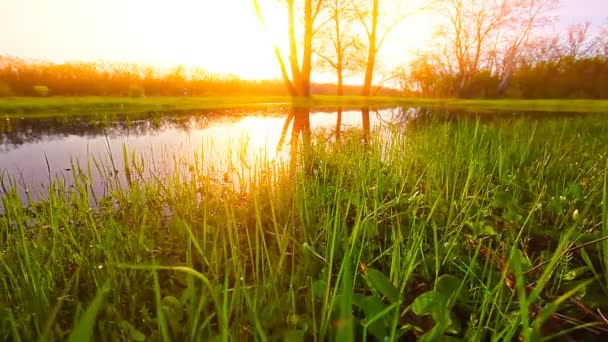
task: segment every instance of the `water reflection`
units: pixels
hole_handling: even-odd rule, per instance
[[[370,116],[370,111],[348,110],[312,112],[304,108],[295,108],[262,112],[241,113],[203,112],[184,115],[147,115],[136,117],[110,117],[80,118],[71,116],[35,119],[16,119],[4,120],[0,126],[0,174],[16,179],[23,189],[30,189],[35,199],[37,193],[44,193],[49,180],[59,178],[67,187],[74,183],[75,175],[73,171],[79,165],[85,169],[93,159],[92,175],[97,181],[91,186],[102,195],[107,186],[103,181],[111,177],[127,181],[124,171],[123,151],[128,149],[130,158],[142,162],[150,172],[143,177],[155,174],[169,174],[177,169],[184,170],[193,167],[204,170],[213,165],[212,173],[225,174],[231,170],[242,170],[255,164],[255,160],[281,161],[296,160],[289,155],[294,155],[298,149],[310,147],[313,132],[317,130],[333,134],[338,141],[342,131],[350,128],[363,129],[365,137],[369,137],[370,130],[375,126],[399,121],[404,109],[383,109]]]
[[[217,116],[206,116],[206,112],[198,115],[160,116],[153,115],[130,117],[123,116],[103,117],[74,117],[70,116],[43,118],[6,118],[0,121],[0,151],[7,151],[24,144],[47,142],[58,139],[63,139],[73,135],[92,138],[100,136],[116,137],[128,135],[144,135],[157,133],[169,129],[175,129],[185,132],[194,128],[205,128],[215,121],[220,120]],[[237,121],[239,117],[232,115],[221,115],[221,122]]]

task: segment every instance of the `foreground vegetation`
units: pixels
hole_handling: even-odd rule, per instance
[[[173,111],[238,108],[245,109],[265,107],[293,105],[316,108],[322,108],[343,106],[351,108],[397,106],[416,106],[475,112],[502,111],[570,112],[577,113],[608,113],[608,100],[474,100],[452,99],[428,99],[382,96],[365,97],[361,96],[339,96],[319,95],[311,98],[293,99],[287,96],[240,96],[224,97],[220,96],[200,97],[158,97],[140,98],[118,97],[20,97],[0,98],[0,115],[7,117],[36,117],[66,115],[94,115],[99,114],[138,113],[154,111]]]
[[[0,340],[85,340],[93,336],[102,341],[125,340],[355,340],[418,339],[425,340],[536,340],[567,335],[584,340],[608,334],[604,316],[608,308],[608,210],[608,121],[598,116],[595,121],[575,117],[566,119],[491,121],[467,120],[450,123],[420,119],[390,130],[374,131],[368,143],[362,143],[360,133],[352,131],[335,144],[321,132],[313,138],[313,145],[302,148],[296,163],[271,162],[265,157],[216,177],[217,170],[230,170],[230,165],[204,165],[198,155],[186,170],[145,178],[146,164],[133,152],[124,152],[126,182],[110,178],[111,192],[103,199],[90,193],[95,161],[74,175],[76,185],[67,189],[57,180],[45,201],[23,206],[8,178],[4,176],[3,214],[0,218]]]

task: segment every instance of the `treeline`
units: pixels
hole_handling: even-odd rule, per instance
[[[419,69],[408,75],[411,82],[404,90],[405,95],[416,97],[434,97],[438,98],[453,97],[476,98],[551,99],[583,98],[594,99],[608,99],[608,59],[604,56],[578,58],[567,57],[554,60],[540,62],[532,64],[524,63],[515,71],[504,91],[500,92],[500,84],[501,80],[499,76],[487,70],[483,70],[476,72],[463,92],[459,92],[459,80],[457,76],[439,72],[433,69]]]
[[[133,97],[152,96],[278,96],[289,95],[283,80],[243,80],[234,75],[216,74],[210,73],[201,68],[189,68],[178,66],[164,70],[155,67],[129,63],[78,62],[64,63],[56,63],[32,60],[0,55],[0,96],[129,96]],[[331,83],[312,83],[310,87],[313,94],[322,94],[335,95],[337,91],[336,85]],[[343,85],[344,95],[361,95],[361,86]],[[395,89],[381,87],[376,93],[383,95],[395,95],[400,93]]]
[[[234,75],[212,74],[201,68],[190,69],[180,66],[165,70],[158,68],[131,63],[79,62],[57,63],[29,60],[7,56],[0,56],[0,96],[49,96],[53,95],[68,96],[131,96],[135,97],[148,96],[184,96],[223,95],[286,95],[284,84],[279,80],[264,80],[256,81],[242,80]]]
[[[601,27],[593,27],[589,22],[572,25],[565,30],[558,30],[554,28],[550,12],[559,2],[555,0],[496,0],[481,2],[474,0],[443,0],[441,4],[446,21],[438,30],[428,51],[422,52],[411,63],[396,70],[394,76],[399,82],[404,93],[411,96],[428,97],[495,98],[579,98],[602,99],[608,98],[608,22]]]

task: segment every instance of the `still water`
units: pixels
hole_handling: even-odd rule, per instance
[[[79,118],[71,116],[35,119],[16,118],[4,119],[0,124],[0,178],[14,180],[23,199],[27,191],[34,199],[43,197],[49,180],[59,180],[68,186],[73,182],[74,170],[80,165],[85,171],[91,166],[95,192],[103,192],[107,187],[103,180],[124,170],[123,151],[128,150],[130,156],[143,161],[148,172],[159,174],[172,172],[174,168],[203,163],[217,167],[217,172],[223,172],[248,165],[256,160],[275,161],[288,159],[291,131],[297,128],[299,118],[289,121],[289,109],[274,109],[259,111],[243,111],[227,110],[163,115],[158,113],[135,117]],[[306,111],[305,123],[313,133],[323,131],[331,139],[335,139],[346,130],[372,129],[404,120],[405,116],[415,114],[412,109],[395,108],[373,111],[367,115],[360,111],[345,111],[338,115],[336,111]],[[278,149],[280,143],[284,148]]]

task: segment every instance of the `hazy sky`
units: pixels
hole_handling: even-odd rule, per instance
[[[604,23],[608,17],[608,0],[561,0],[561,5],[557,12],[560,18],[561,24],[570,24],[583,21],[589,21],[597,25]]]
[[[188,65],[199,65],[216,72],[232,72],[246,78],[280,77],[270,45],[279,34],[276,28],[284,25],[284,19],[279,9],[266,6],[266,21],[275,29],[265,33],[257,20],[251,0],[0,0],[0,53],[25,57],[49,59],[54,61],[77,60],[88,60],[133,61],[153,64],[172,65],[182,63]],[[407,57],[409,51],[420,46],[429,38],[431,30],[428,20],[418,19],[405,23],[391,35],[384,48],[384,62],[388,65],[395,64]],[[560,17],[561,26],[580,21],[589,20],[600,25],[608,15],[608,0],[563,0],[556,14]],[[277,3],[272,0],[260,0],[269,3]]]

